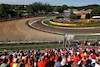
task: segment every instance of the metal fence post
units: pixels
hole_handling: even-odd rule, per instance
[[[65,45],[65,49],[68,44],[68,33],[67,36],[65,43],[67,43]]]
[[[64,36],[63,46],[65,46],[65,43],[66,39],[65,41],[66,37],[65,39],[66,32]]]
[[[69,48],[70,46],[71,38],[70,36],[69,43]]]

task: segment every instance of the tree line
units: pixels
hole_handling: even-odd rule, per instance
[[[34,2],[36,3],[34,3],[27,5],[17,5],[3,4],[0,5],[0,18],[9,17],[16,17],[14,16],[19,17],[23,16],[23,14],[27,13],[29,15],[33,15],[38,13],[47,14],[50,12],[57,11],[60,13],[63,13],[63,11],[69,9],[69,8],[72,9],[76,9],[80,10],[85,9],[83,10],[91,9],[95,9],[93,10],[99,9],[99,10],[95,11],[92,12],[92,15],[96,12],[96,14],[100,13],[100,9],[100,6],[95,4],[94,5],[80,6],[79,7],[71,6],[64,5],[60,6],[53,6],[48,3]]]

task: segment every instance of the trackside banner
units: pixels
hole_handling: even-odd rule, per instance
[[[64,26],[76,26],[76,24],[68,24],[60,23],[49,21],[51,24]]]

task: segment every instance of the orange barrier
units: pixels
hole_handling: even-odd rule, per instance
[[[49,21],[51,24],[64,26],[84,26],[94,24],[98,24],[96,23],[90,23],[78,24],[71,24],[59,23],[51,21]]]

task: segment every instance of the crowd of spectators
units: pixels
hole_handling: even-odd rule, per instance
[[[73,41],[73,43],[76,43],[81,46],[100,46],[100,41],[97,40],[93,41],[89,41],[83,40],[85,41]],[[72,42],[72,41],[71,40],[71,42]]]
[[[86,49],[82,48],[66,48],[60,49],[56,48],[58,49],[52,49],[51,47],[51,49],[39,50],[26,50],[24,51],[20,50],[16,52],[9,52],[1,55],[0,58],[0,67],[100,67],[100,48],[96,49],[98,48],[84,48]]]

